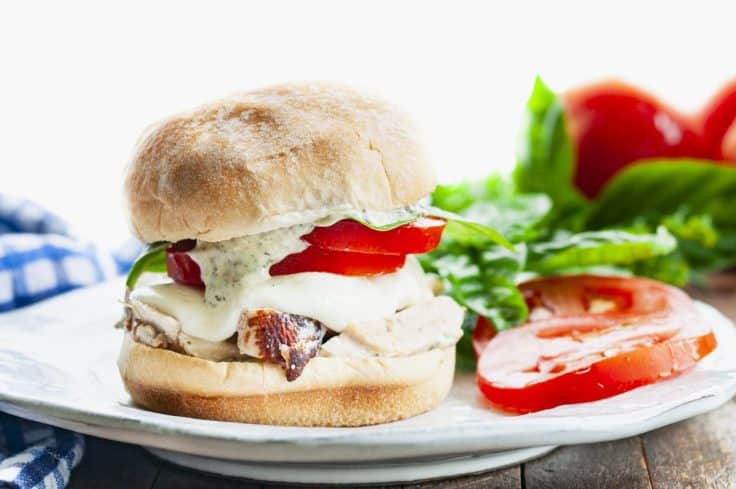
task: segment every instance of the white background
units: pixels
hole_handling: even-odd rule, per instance
[[[171,113],[234,91],[289,80],[336,80],[375,91],[405,107],[421,126],[443,181],[475,176],[513,166],[516,136],[526,98],[537,73],[559,91],[593,79],[616,76],[640,84],[685,109],[697,108],[727,79],[736,75],[736,2],[497,2],[446,1],[288,2],[262,0],[257,2],[135,3],[18,2],[0,7],[0,190],[32,198],[68,217],[79,233],[111,247],[128,236],[120,198],[121,173],[139,132],[148,124]]]

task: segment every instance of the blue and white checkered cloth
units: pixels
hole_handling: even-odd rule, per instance
[[[31,202],[0,193],[0,312],[12,310],[79,287],[92,285],[126,272],[141,249],[141,245],[133,240],[117,253],[106,252],[90,243],[74,238],[64,220]],[[65,488],[71,471],[81,459],[84,451],[84,438],[78,434],[0,413],[0,488],[28,489]]]

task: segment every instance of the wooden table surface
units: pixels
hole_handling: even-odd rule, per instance
[[[642,435],[613,442],[563,447],[540,459],[499,471],[425,483],[405,484],[401,488],[468,489],[492,488],[517,489],[559,488],[603,489],[608,488],[736,488],[736,401],[732,400],[716,411]],[[221,478],[183,469],[153,457],[140,447],[88,437],[86,455],[72,475],[70,489],[104,488],[200,489],[235,489],[290,486]],[[694,295],[712,304],[736,321],[736,291],[729,289],[702,294],[695,291]]]

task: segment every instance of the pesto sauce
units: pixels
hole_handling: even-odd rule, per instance
[[[316,226],[328,226],[343,219],[354,219],[372,228],[390,228],[416,219],[419,215],[416,206],[407,206],[398,209],[387,211],[354,210],[340,211],[309,224],[299,224],[262,233],[249,235],[218,242],[198,241],[195,249],[187,253],[200,267],[202,280],[205,285],[204,301],[212,308],[240,299],[241,292],[247,287],[269,279],[269,267],[287,256],[304,250],[309,245],[300,238],[310,232]]]
[[[243,236],[220,242],[209,242],[199,241],[195,249],[189,252],[190,257],[200,266],[202,280],[206,285],[204,299],[209,306],[216,307],[240,296],[240,291],[249,286],[268,279],[270,266],[280,261],[287,256],[302,251],[308,244],[299,238],[308,233],[315,227],[310,224],[300,224],[263,233]]]

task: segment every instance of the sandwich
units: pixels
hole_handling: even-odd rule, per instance
[[[456,344],[462,334],[463,309],[449,297],[438,295],[414,256],[436,248],[448,220],[421,203],[436,185],[435,174],[420,145],[414,127],[400,111],[385,102],[338,85],[307,83],[277,86],[234,95],[162,121],[148,129],[139,142],[126,170],[124,196],[133,233],[149,246],[130,271],[124,302],[124,338],[117,366],[133,402],[146,409],[180,416],[263,424],[314,426],[359,426],[400,420],[432,409],[446,397],[453,380]]]

